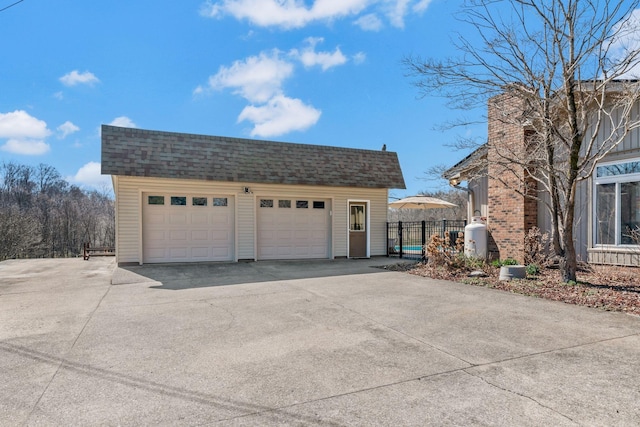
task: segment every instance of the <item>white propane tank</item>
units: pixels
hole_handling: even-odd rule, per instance
[[[478,216],[473,216],[470,224],[465,227],[464,244],[464,256],[484,259],[487,255],[487,227],[482,217]]]

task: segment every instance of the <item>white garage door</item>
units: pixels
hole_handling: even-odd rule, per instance
[[[260,197],[257,201],[257,234],[258,258],[263,260],[276,259],[328,258],[330,254],[330,201],[322,199],[300,198],[278,198]]]
[[[234,260],[234,197],[224,196],[178,194],[143,193],[143,263],[168,262],[229,261]]]

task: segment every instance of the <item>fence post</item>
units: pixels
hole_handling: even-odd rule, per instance
[[[386,222],[386,235],[387,257],[389,257],[390,256],[389,251],[389,222]]]
[[[426,222],[427,221],[423,220],[421,226],[422,224],[421,233],[421,259],[423,262],[426,261],[426,247],[425,249],[426,243]]]
[[[403,234],[402,221],[399,221],[398,224],[399,247],[399,258],[402,259],[403,257]]]
[[[446,233],[447,221],[448,220],[444,219],[442,221],[442,238],[445,239],[446,239]]]

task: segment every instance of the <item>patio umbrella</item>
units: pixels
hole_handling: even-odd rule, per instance
[[[458,205],[437,198],[426,196],[412,196],[401,199],[389,203],[389,207],[393,208],[402,209],[429,209],[444,208],[455,207]]]

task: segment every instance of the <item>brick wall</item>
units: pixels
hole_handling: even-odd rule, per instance
[[[521,119],[524,109],[524,101],[511,93],[507,92],[490,99],[488,105],[488,205],[489,253],[491,258],[498,259],[512,258],[524,263],[524,237],[530,228],[537,225],[537,201],[518,193],[533,194],[536,185],[534,179],[526,177],[524,168],[509,159],[526,160],[526,145],[527,133]]]

